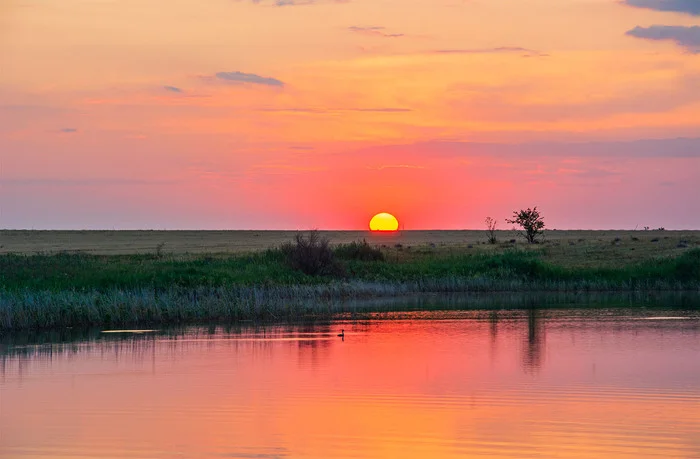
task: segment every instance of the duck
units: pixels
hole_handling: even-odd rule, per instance
[[[344,338],[344,329],[341,329],[341,333],[340,333],[336,336],[343,338]]]

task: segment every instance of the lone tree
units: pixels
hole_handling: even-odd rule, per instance
[[[495,235],[497,221],[491,217],[490,216],[485,218],[485,223],[487,227],[488,241],[491,244],[496,244],[497,242],[496,233]]]
[[[528,243],[535,243],[538,236],[544,232],[545,225],[543,219],[537,210],[537,206],[532,209],[529,208],[525,210],[514,211],[512,220],[506,219],[507,223],[519,225],[525,231],[520,233],[524,237],[525,237]]]

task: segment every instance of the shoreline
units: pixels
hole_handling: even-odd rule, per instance
[[[458,301],[461,308],[541,308],[568,301],[588,303],[599,298],[633,301],[643,308],[645,301],[659,297],[679,299],[684,298],[695,308],[700,308],[700,287],[683,288],[657,283],[653,289],[636,287],[624,289],[611,283],[607,289],[581,282],[553,285],[548,290],[542,285],[521,283],[519,289],[497,289],[482,283],[478,284],[453,279],[448,282],[440,283],[441,289],[430,288],[430,283],[398,284],[357,282],[264,287],[256,286],[177,288],[161,291],[154,289],[115,289],[103,291],[0,291],[0,334],[14,331],[71,328],[134,326],[167,326],[248,322],[295,322],[307,320],[328,320],[340,314],[410,310],[417,305],[424,308],[432,300],[440,304]]]
[[[619,315],[637,314],[642,317],[657,318],[670,314],[676,317],[680,314],[695,319],[692,325],[696,330],[700,323],[700,292],[604,292],[598,293],[529,292],[521,293],[416,294],[395,298],[371,299],[345,302],[330,315],[301,317],[293,320],[262,320],[212,321],[202,320],[184,323],[166,323],[138,324],[134,327],[121,327],[107,325],[0,330],[0,354],[9,347],[21,352],[25,349],[40,349],[42,345],[49,345],[53,352],[55,343],[67,343],[88,338],[97,339],[121,339],[125,337],[150,340],[154,336],[168,336],[193,327],[210,331],[216,329],[235,330],[274,327],[329,326],[335,323],[364,326],[371,321],[420,320],[454,320],[466,317],[473,320],[482,320],[491,323],[503,321],[561,317],[557,311],[567,311],[575,317],[585,320],[591,318],[589,324],[592,328],[616,320]]]

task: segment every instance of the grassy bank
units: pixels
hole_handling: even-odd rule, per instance
[[[365,261],[347,250],[348,244],[333,249],[340,271],[327,275],[315,276],[307,275],[291,266],[281,250],[274,249],[246,254],[174,255],[91,255],[87,254],[17,255],[9,254],[0,256],[0,287],[6,291],[30,290],[35,291],[106,291],[114,289],[156,289],[212,287],[316,285],[335,282],[412,283],[440,284],[449,280],[457,280],[466,285],[476,282],[495,290],[508,290],[515,284],[541,286],[545,284],[577,285],[584,283],[595,289],[597,284],[603,288],[637,289],[664,285],[668,288],[696,288],[700,282],[700,248],[684,249],[674,256],[652,257],[642,261],[611,267],[601,260],[600,267],[553,261],[548,258],[548,248],[518,248],[446,250],[419,248],[412,251],[392,249],[381,250],[384,260]]]
[[[292,266],[283,250],[275,249],[244,254],[175,255],[149,254],[123,255],[62,254],[48,255],[25,255],[7,254],[0,256],[0,330],[38,327],[174,323],[260,319],[284,320],[311,315],[322,316],[333,313],[330,304],[349,299],[404,295],[423,292],[586,291],[700,290],[700,248],[679,247],[674,254],[621,264],[601,262],[597,266],[570,261],[560,253],[561,247],[542,245],[519,248],[507,244],[447,250],[428,246],[407,249],[401,246],[381,249],[382,260],[370,261],[351,246],[341,245],[333,249],[336,268],[330,275],[308,276]],[[596,256],[606,253],[603,246]],[[612,254],[617,246],[610,244]]]

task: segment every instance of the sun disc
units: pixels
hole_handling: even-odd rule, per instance
[[[371,231],[397,231],[399,226],[398,220],[392,215],[383,211],[382,213],[376,214],[370,221],[369,226]]]

